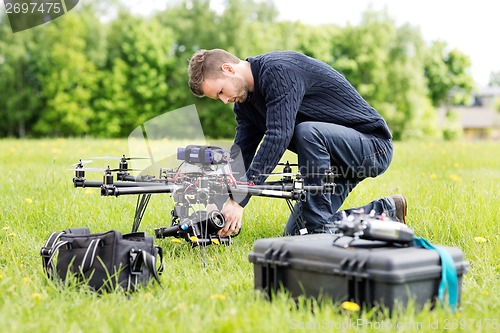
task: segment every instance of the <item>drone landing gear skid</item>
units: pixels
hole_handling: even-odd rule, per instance
[[[144,216],[144,214],[150,200],[152,194],[150,193],[147,193],[143,194],[139,194],[137,199],[136,208],[134,216],[134,219],[132,227],[132,232],[137,232]]]

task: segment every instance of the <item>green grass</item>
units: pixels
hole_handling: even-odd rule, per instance
[[[168,239],[154,241],[166,251],[165,273],[161,277],[165,289],[154,284],[128,296],[118,292],[100,296],[72,288],[60,289],[49,283],[43,274],[39,250],[51,232],[79,226],[89,226],[94,233],[115,229],[128,233],[131,227],[136,197],[103,198],[96,189],[74,189],[72,183],[73,172],[66,170],[69,164],[95,155],[118,155],[127,152],[127,140],[49,140],[0,140],[0,332],[221,332],[388,331],[402,324],[405,332],[429,331],[492,332],[499,330],[500,294],[498,284],[500,276],[499,236],[500,144],[492,142],[424,143],[397,143],[395,157],[389,170],[382,176],[362,182],[349,197],[344,206],[359,206],[376,198],[395,193],[404,193],[409,201],[408,223],[417,234],[437,244],[461,247],[470,266],[469,273],[464,276],[461,308],[455,314],[446,308],[416,310],[410,307],[390,317],[381,312],[369,311],[350,313],[341,310],[338,304],[307,302],[301,299],[298,307],[283,293],[270,303],[255,292],[253,282],[253,265],[247,260],[254,241],[260,238],[280,236],[288,215],[285,201],[254,197],[245,211],[243,232],[230,247],[211,246],[206,249],[206,268],[202,267],[202,253],[200,248],[193,249],[186,243],[177,244]],[[140,229],[151,234],[156,227],[169,225],[168,215],[173,203],[168,195],[154,195]],[[487,242],[477,242],[474,237],[483,237]]]

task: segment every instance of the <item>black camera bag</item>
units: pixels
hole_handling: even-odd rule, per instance
[[[138,232],[122,235],[119,231],[113,230],[103,233],[91,234],[88,227],[69,229],[63,232],[54,232],[49,237],[41,251],[44,271],[50,279],[66,281],[69,276],[75,276],[78,282],[82,282],[89,285],[94,291],[111,291],[120,286],[127,291],[135,291],[139,285],[146,285],[152,277],[161,285],[159,277],[163,269],[163,256],[161,247],[153,245],[153,236],[148,236],[143,232]],[[161,260],[157,266],[157,256]]]

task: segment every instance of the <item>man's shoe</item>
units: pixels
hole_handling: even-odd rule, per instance
[[[404,195],[400,194],[396,194],[398,195],[391,195],[390,198],[394,201],[396,213],[396,217],[399,222],[406,224],[407,206],[407,201]]]

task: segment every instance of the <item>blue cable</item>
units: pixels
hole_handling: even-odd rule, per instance
[[[458,282],[457,273],[454,261],[451,255],[444,249],[435,247],[435,246],[425,239],[421,237],[414,237],[414,246],[424,248],[437,251],[440,257],[441,261],[441,280],[438,291],[438,297],[442,305],[444,304],[444,296],[447,288],[448,290],[448,300],[451,308],[454,313],[457,305],[458,299]]]

